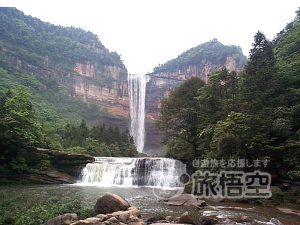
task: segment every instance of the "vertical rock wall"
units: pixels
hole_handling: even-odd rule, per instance
[[[211,62],[206,62],[204,66],[200,65],[188,65],[185,69],[174,72],[166,72],[154,74],[151,74],[151,80],[147,83],[146,96],[146,133],[145,148],[145,152],[152,155],[164,153],[164,149],[161,143],[163,138],[163,133],[155,128],[155,121],[158,119],[161,99],[168,96],[169,92],[182,84],[188,79],[192,77],[199,77],[207,83],[208,82],[207,75],[211,73],[215,72],[223,68],[225,68],[231,71],[241,71],[244,67],[238,67],[235,59],[235,55],[228,55],[226,61],[226,63],[222,65],[218,65]]]

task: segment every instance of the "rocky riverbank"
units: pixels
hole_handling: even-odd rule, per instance
[[[95,217],[92,217],[81,220],[79,220],[77,215],[72,213],[70,214],[66,214],[53,218],[48,221],[43,225],[100,225],[104,224],[107,225],[124,224],[137,225],[141,225],[145,224],[141,218],[141,213],[137,207],[131,207],[129,203],[123,198],[115,194],[108,193],[98,199],[94,207]]]
[[[115,194],[107,193],[98,199],[94,207],[95,215],[96,216],[83,219],[79,219],[77,215],[73,213],[65,214],[54,218],[47,221],[44,225],[119,225],[123,225],[127,224],[132,225],[141,225],[150,224],[157,225],[188,224],[201,225],[224,224],[230,225],[245,224],[257,224],[255,218],[251,218],[248,216],[242,216],[238,218],[218,218],[210,216],[203,216],[200,212],[202,207],[206,207],[207,206],[206,202],[202,200],[198,200],[191,195],[185,194],[179,195],[174,198],[166,199],[157,204],[164,204],[171,205],[175,207],[182,206],[191,206],[190,211],[187,211],[181,215],[176,217],[169,215],[162,219],[154,218],[156,217],[149,218],[145,221],[142,219],[140,210],[136,207],[131,206],[124,198]],[[280,221],[274,218],[273,217],[270,221],[264,224],[279,225],[283,225]]]
[[[17,172],[0,173],[0,184],[26,183],[27,184],[33,183],[36,184],[54,184],[75,183],[78,178],[80,174],[82,169],[86,164],[94,161],[94,157],[88,155],[78,154],[74,154],[56,150],[52,150],[39,148],[28,148],[26,156],[27,169],[21,172],[23,173]]]

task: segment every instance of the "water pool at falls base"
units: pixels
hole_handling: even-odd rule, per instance
[[[189,206],[169,206],[158,200],[168,195],[180,194],[183,193],[184,184],[180,180],[181,175],[186,173],[185,165],[176,160],[163,158],[127,158],[97,157],[94,163],[87,164],[82,173],[81,179],[75,184],[55,185],[0,185],[0,204],[2,211],[9,210],[14,214],[39,207],[52,207],[59,206],[63,203],[75,201],[79,202],[80,206],[84,206],[92,211],[97,199],[107,193],[113,193],[121,196],[127,200],[131,206],[137,206],[140,210],[144,221],[152,217],[159,217],[163,218],[169,215],[173,217],[179,216],[187,211],[191,212],[198,217],[205,216],[221,219],[239,218],[243,216],[247,216],[255,220],[251,224],[262,224],[275,225],[269,221],[273,218],[275,218],[285,225],[291,225],[300,224],[300,216],[284,213],[273,207],[266,207],[237,202],[214,202],[204,199],[208,205],[199,209]],[[0,221],[3,213],[0,212]],[[296,210],[300,211],[299,207]]]
[[[133,206],[137,206],[140,210],[142,214],[142,218],[145,222],[149,218],[159,215],[165,215],[178,216],[187,211],[193,210],[199,214],[199,216],[203,215],[212,216],[220,218],[238,218],[245,215],[258,221],[252,224],[266,224],[273,225],[269,221],[273,218],[277,219],[284,225],[294,225],[299,224],[299,216],[283,213],[273,207],[253,206],[244,203],[232,202],[221,202],[219,203],[206,201],[209,205],[198,210],[192,209],[189,207],[182,207],[168,206],[157,200],[153,193],[154,188],[148,187],[127,187],[113,186],[109,187],[89,186],[81,186],[74,184],[76,185],[8,185],[0,186],[0,193],[5,193],[5,197],[8,199],[12,199],[17,196],[21,196],[22,201],[18,200],[14,204],[22,204],[22,207],[29,208],[35,205],[59,204],[66,201],[67,198],[77,199],[84,205],[93,209],[96,202],[99,197],[109,192],[117,194],[123,197]],[[57,203],[49,202],[50,199],[55,197]]]

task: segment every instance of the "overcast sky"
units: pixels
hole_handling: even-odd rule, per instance
[[[129,73],[145,73],[152,71],[154,67],[176,57],[183,52],[191,48],[216,38],[225,45],[236,45],[242,47],[244,55],[248,56],[255,33],[259,30],[265,33],[266,37],[271,39],[295,18],[295,12],[300,6],[299,0],[175,0],[62,0],[42,1],[38,0],[1,0],[0,6],[14,6],[26,14],[57,25],[79,27],[97,34],[102,44],[111,51],[116,51],[124,61]]]

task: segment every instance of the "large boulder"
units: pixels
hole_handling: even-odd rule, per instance
[[[115,194],[109,193],[106,194],[98,199],[94,207],[95,213],[98,214],[105,214],[112,213],[114,212],[127,210],[130,206],[130,204],[123,198],[122,197]]]
[[[77,214],[72,213],[68,213],[68,214],[61,215],[51,219],[47,221],[44,225],[68,225],[73,223],[77,221],[78,221],[78,218]]]

